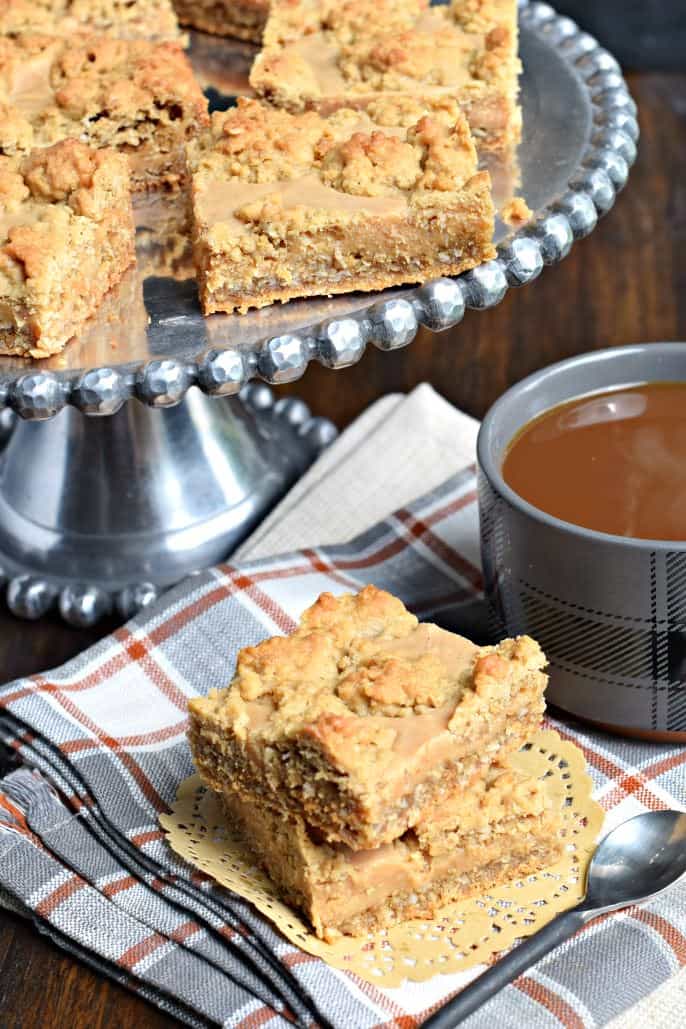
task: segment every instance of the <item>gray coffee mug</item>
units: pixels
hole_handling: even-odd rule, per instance
[[[686,343],[654,343],[598,351],[557,363],[532,375],[510,389],[493,405],[483,422],[477,442],[481,543],[486,592],[495,634],[510,636],[525,633],[538,639],[550,662],[549,703],[614,731],[645,738],[686,741],[686,511],[684,515],[684,542],[632,539],[589,530],[550,516],[525,501],[506,484],[500,471],[507,446],[520,428],[548,409],[586,393],[656,381],[686,381]]]

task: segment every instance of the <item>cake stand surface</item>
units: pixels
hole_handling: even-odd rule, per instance
[[[526,284],[567,255],[575,239],[589,235],[625,183],[636,154],[637,112],[615,59],[591,37],[545,3],[521,3],[520,12],[524,130],[516,167],[492,167],[496,194],[523,196],[535,214],[531,222],[514,233],[499,221],[496,228],[497,258],[467,273],[417,287],[292,302],[244,315],[201,317],[189,254],[178,243],[183,214],[150,201],[138,208],[138,264],[107,299],[87,330],[59,355],[43,361],[0,357],[0,428],[7,440],[0,467],[0,563],[10,609],[22,617],[39,617],[55,604],[71,624],[90,625],[113,607],[126,617],[184,575],[226,556],[336,433],[330,421],[313,417],[302,402],[292,397],[276,402],[270,389],[249,380],[279,384],[299,379],[312,359],[336,370],[356,363],[369,343],[388,351],[411,344],[421,324],[435,332],[456,327],[467,308],[486,309],[500,302],[509,288]],[[222,104],[245,89],[252,52],[248,45],[192,34],[190,57],[212,100]]]

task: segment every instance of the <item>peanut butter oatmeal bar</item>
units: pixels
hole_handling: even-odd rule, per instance
[[[238,106],[213,116],[211,133],[188,147],[194,229],[194,248],[203,312],[246,310],[297,297],[370,290],[457,274],[492,257],[493,210],[488,173],[478,171],[476,154],[465,119],[451,98],[383,98],[371,102],[365,111],[343,108],[326,118],[313,111],[295,115],[254,100],[239,98]]]
[[[330,940],[340,935],[363,935],[412,918],[434,918],[446,904],[537,872],[558,860],[562,856],[561,809],[546,793],[540,781],[495,764],[481,782],[471,790],[467,803],[462,795],[446,801],[439,809],[427,812],[423,819],[399,838],[372,850],[354,851],[343,844],[328,844],[298,816],[244,800],[236,791],[226,791],[220,796],[229,822],[270,877],[284,901],[304,913],[318,937]]]
[[[178,185],[185,170],[184,145],[208,120],[207,105],[182,48],[176,43],[152,43],[140,40],[124,40],[102,35],[77,35],[67,39],[42,34],[0,38],[0,151],[9,156],[25,154],[35,146],[46,146],[66,138],[77,138],[94,146],[114,146],[129,157],[133,190]]]
[[[67,341],[78,332],[106,294],[135,259],[134,232],[127,161],[124,156],[110,149],[95,150],[73,139],[34,152],[22,159],[0,158],[0,353],[44,357],[61,350]]]
[[[419,624],[398,599],[371,586],[356,595],[323,595],[304,615],[292,636],[273,638],[239,653],[235,677],[229,687],[191,701],[189,738],[196,766],[210,787],[220,792],[231,788],[251,803],[289,809],[303,818],[329,841],[346,843],[355,850],[379,847],[417,824],[425,812],[460,787],[467,788],[493,760],[516,748],[539,727],[544,705],[545,659],[538,645],[526,636],[484,649],[433,624]]]
[[[269,10],[269,0],[173,0],[177,15],[181,24],[220,36],[227,36],[259,43],[261,41]]]
[[[381,94],[435,94],[452,96],[461,103],[479,150],[511,149],[521,133],[521,115],[517,102],[520,65],[517,55],[517,0],[453,0],[449,6],[429,7],[426,0],[273,0],[264,34],[264,48],[253,65],[250,82],[259,95],[294,112],[313,108],[325,114],[341,106],[365,106],[373,98]]]
[[[38,32],[67,37],[82,31],[112,34],[121,38],[140,38],[154,40],[178,40],[181,36],[176,17],[170,0],[0,0],[0,34],[7,35]]]

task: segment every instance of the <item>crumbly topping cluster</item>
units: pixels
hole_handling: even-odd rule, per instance
[[[410,28],[428,6],[428,0],[404,0],[403,4],[394,0],[347,0],[347,2],[324,4],[321,26],[323,30],[332,33],[341,45],[351,45],[370,34],[399,32]]]
[[[76,140],[67,140],[46,148],[36,149],[23,160],[4,156],[0,157],[0,209],[10,213],[20,210],[25,201],[47,205],[58,203],[67,204],[75,214],[99,220],[107,207],[107,190],[103,188],[106,180],[115,176],[128,177],[128,167],[124,156],[108,150],[96,150]]]
[[[231,692],[236,691],[243,701],[251,702],[267,698],[275,708],[295,712],[295,706],[315,705],[321,714],[344,715],[351,713],[361,716],[376,714],[398,717],[442,706],[456,691],[455,679],[434,655],[422,652],[412,658],[383,653],[383,648],[393,641],[408,638],[417,628],[417,619],[407,611],[398,599],[373,587],[367,587],[359,594],[340,597],[325,594],[304,614],[298,629],[289,637],[271,639],[241,652]]]
[[[309,172],[316,160],[318,144],[325,134],[333,139],[334,121],[328,126],[318,114],[310,112],[297,116],[254,100],[239,98],[237,107],[212,115],[212,132],[198,148],[191,148],[190,159],[195,171],[206,171],[211,175],[224,178],[236,178],[246,182],[263,183],[301,177]]]
[[[312,111],[296,115],[247,99],[240,99],[237,107],[213,116],[212,135],[190,156],[195,171],[204,173],[210,179],[236,178],[249,183],[281,182],[316,174],[323,184],[346,194],[365,197],[382,196],[399,191],[458,191],[477,171],[477,157],[464,117],[453,99],[426,100],[405,97],[397,100],[384,97],[364,112],[344,108],[325,118]]]
[[[500,215],[504,222],[508,225],[519,228],[528,222],[532,217],[533,213],[523,198],[518,196],[513,196],[506,201],[501,208]]]
[[[38,26],[42,26],[46,19],[65,17],[69,6],[68,0],[0,0],[0,27],[3,33],[22,32],[32,28],[35,30]]]
[[[84,218],[93,223],[99,222],[111,211],[113,203],[128,201],[129,189],[129,172],[127,159],[123,155],[108,149],[95,150],[76,140],[65,140],[49,148],[37,149],[24,159],[0,156],[0,224],[4,217],[10,219],[4,242],[0,242],[0,289],[4,295],[12,295],[26,279],[40,280],[50,263],[51,256],[70,232],[77,219]]]
[[[398,34],[385,33],[362,42],[342,49],[338,64],[345,78],[350,81],[362,81],[375,88],[382,88],[392,74],[421,82],[428,85],[439,86],[446,84],[446,57],[451,58],[456,47],[449,26],[418,33],[411,29]],[[448,68],[450,75],[454,74],[456,62],[450,61]]]
[[[17,211],[21,205],[29,196],[29,189],[16,165],[13,159],[2,156],[0,160],[0,205],[3,211],[10,213]]]
[[[290,637],[269,639],[240,653],[233,682],[225,697],[229,714],[240,717],[246,703],[267,704],[269,709],[277,712],[284,725],[313,722],[319,735],[351,733],[358,743],[362,731],[377,737],[380,727],[374,724],[367,729],[358,721],[372,715],[393,719],[425,714],[458,702],[468,680],[472,679],[477,697],[497,692],[512,678],[513,664],[540,666],[543,660],[537,645],[525,638],[508,642],[505,650],[482,650],[474,660],[466,658],[461,668],[448,667],[439,654],[428,649],[418,632],[417,619],[405,609],[400,600],[370,585],[358,594],[336,597],[326,593],[305,613],[297,630]]]
[[[349,45],[382,32],[392,33],[402,31],[411,27],[428,7],[428,0],[323,0],[275,0],[271,7],[271,15],[268,21],[264,38],[265,46],[283,44],[313,33],[326,32],[340,45]]]
[[[419,624],[417,618],[407,610],[400,599],[373,586],[367,586],[357,594],[345,594],[337,597],[324,592],[313,605],[302,614],[299,631],[305,633],[312,631],[323,631],[335,638],[341,646],[349,647],[356,643],[364,647],[364,640],[371,640],[382,635],[394,639],[406,636]]]
[[[487,33],[511,8],[510,0],[452,0],[450,11],[452,19],[466,31]]]
[[[304,86],[309,79],[316,80],[302,55],[290,49],[282,53],[280,49],[319,32],[325,48],[331,48],[335,63],[346,81],[352,86],[363,84],[375,90],[399,89],[412,81],[435,87],[451,85],[460,77],[477,82],[489,82],[511,74],[508,58],[512,57],[515,28],[506,23],[512,9],[511,0],[457,0],[452,5],[429,8],[427,0],[351,0],[341,3],[336,0],[274,0],[265,33],[262,71],[268,75],[283,74],[300,78]]]
[[[51,81],[56,93],[56,102],[72,117],[81,118],[93,107],[107,106],[111,116],[133,113],[148,106],[151,99],[166,101],[170,97],[179,98],[194,96],[197,88],[192,77],[179,75],[176,59],[182,56],[182,52],[176,44],[169,43],[152,46],[144,41],[127,41],[108,37],[86,36],[61,48],[51,70]]]
[[[0,0],[0,31],[5,35],[24,33],[46,32],[57,35],[70,36],[77,27],[95,31],[113,31],[118,35],[129,37],[138,36],[150,38],[175,38],[179,36],[178,24],[169,0]]]
[[[83,128],[95,141],[110,142],[104,136],[113,135],[111,126],[126,122],[134,128],[143,119],[153,119],[159,125],[191,117],[201,126],[207,122],[206,103],[179,44],[117,39],[110,36],[81,34],[65,39],[36,34],[0,38],[0,148],[5,153],[20,153],[35,145],[45,145],[76,132],[75,122],[85,122]],[[24,95],[30,97],[29,110],[23,104]],[[136,140],[120,137],[120,141],[135,144]]]
[[[15,107],[10,104],[0,101],[0,153],[9,153],[26,152],[32,147],[34,136],[33,127],[28,119],[21,114]]]
[[[11,90],[14,76],[24,63],[42,54],[55,41],[52,37],[39,33],[31,33],[15,39],[8,36],[0,36],[0,78],[5,90]]]
[[[340,678],[336,685],[335,692],[351,711],[358,715],[381,714],[388,716],[402,716],[407,713],[427,711],[441,707],[455,692],[455,683],[445,666],[434,655],[425,654],[411,660],[394,657],[383,657],[373,658]]]
[[[449,25],[417,32],[413,29],[393,36],[386,34],[371,39],[365,44],[342,48],[338,61],[338,65],[346,80],[352,83],[362,83],[377,90],[401,88],[406,80],[413,80],[426,86],[445,87],[455,83],[457,74],[476,83],[492,81],[499,77],[507,48],[505,30],[495,29],[484,38],[478,36],[478,43]]]
[[[229,694],[238,693],[243,701],[250,702],[267,698],[276,709],[289,709],[316,701],[318,709],[340,714],[349,712],[370,713],[371,708],[392,705],[406,707],[425,699],[430,691],[421,684],[421,676],[410,662],[381,658],[365,661],[365,643],[376,644],[406,637],[417,627],[417,619],[409,613],[398,599],[373,587],[367,587],[359,595],[348,595],[338,598],[326,593],[304,614],[299,627],[291,636],[268,639],[253,648],[245,648],[239,655],[235,677]],[[409,674],[401,687],[396,689],[391,680]]]
[[[380,127],[401,128],[409,128],[415,125],[425,114],[430,113],[432,118],[447,126],[455,125],[457,107],[454,98],[446,95],[427,98],[419,94],[392,95],[380,94],[365,105],[365,109],[371,120]]]
[[[410,190],[418,186],[420,181],[422,152],[410,142],[378,131],[356,132],[347,140],[337,145],[333,144],[321,163],[321,178],[328,185],[342,192],[359,196],[381,195],[397,189]]]

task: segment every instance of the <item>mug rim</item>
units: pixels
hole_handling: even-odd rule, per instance
[[[491,405],[480,426],[476,442],[477,465],[489,481],[494,490],[512,506],[533,520],[562,533],[571,534],[591,541],[633,549],[644,549],[665,551],[686,550],[686,541],[653,539],[622,536],[584,527],[549,514],[524,499],[509,486],[491,455],[490,441],[501,413],[522,395],[540,388],[547,378],[608,358],[621,362],[623,358],[654,351],[656,357],[677,348],[686,356],[686,341],[661,341],[610,347],[587,352],[558,361],[534,372],[512,386]],[[665,381],[659,377],[642,379],[634,383],[617,381],[616,389],[644,383]],[[583,396],[591,396],[596,390],[570,397],[566,403]],[[597,389],[598,394],[616,387],[608,386]],[[539,417],[559,404],[555,404],[540,413]],[[528,419],[519,427],[518,432],[533,419]],[[686,382],[686,369],[683,382]]]

